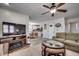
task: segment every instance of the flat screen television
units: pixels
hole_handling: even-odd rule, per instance
[[[27,33],[26,32],[26,25],[24,24],[19,24],[7,22],[3,22],[2,25],[2,30],[3,36],[14,35],[18,35]]]

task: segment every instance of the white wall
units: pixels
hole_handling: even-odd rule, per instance
[[[65,22],[64,18],[57,18],[59,19],[50,20],[52,21],[47,21],[42,23],[42,26],[44,26],[44,24],[47,24],[47,30],[43,30],[43,38],[50,38],[51,40],[52,36],[55,36],[57,32],[65,32]],[[56,23],[61,23],[61,27],[57,29],[55,26]],[[53,25],[51,29],[49,25]]]
[[[20,24],[26,24],[26,34],[28,34],[29,26],[29,17],[26,15],[22,15],[22,14],[11,11],[5,9],[1,9],[0,7],[0,36],[2,36],[2,22],[10,22]]]

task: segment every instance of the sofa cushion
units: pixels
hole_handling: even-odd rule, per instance
[[[79,38],[77,42],[79,43]]]
[[[59,33],[56,33],[56,37],[59,38],[65,39],[65,33],[61,33],[63,32]]]
[[[66,33],[65,38],[67,40],[73,40],[74,41],[79,39],[79,33]]]
[[[78,42],[71,40],[65,40],[65,42],[64,40],[65,44],[73,46],[79,47],[79,42]]]
[[[55,40],[62,42],[64,42],[64,39],[60,38],[55,38]]]
[[[78,43],[79,43],[79,39],[78,39],[76,40],[74,41]]]

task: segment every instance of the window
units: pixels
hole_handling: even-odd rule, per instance
[[[71,24],[70,22],[70,32],[73,32],[71,33],[76,32],[77,32],[77,23],[76,22],[72,22]]]
[[[21,34],[25,34],[26,32],[25,28],[26,30],[26,26],[22,24],[18,24],[6,22],[3,22],[2,26],[3,24],[2,32],[3,30],[2,34],[3,32],[3,36],[14,35],[14,34],[18,35]],[[18,28],[18,32],[16,31]]]
[[[14,24],[9,23],[5,22],[3,22],[3,35],[6,36],[4,35],[9,35],[14,34]]]
[[[8,30],[9,26],[7,25],[3,25],[3,33],[8,33],[9,31]]]
[[[14,33],[14,26],[12,25],[9,26],[10,33]]]

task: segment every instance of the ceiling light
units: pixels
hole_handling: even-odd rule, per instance
[[[56,9],[52,9],[51,8],[50,13],[55,13],[57,9],[55,8]]]

